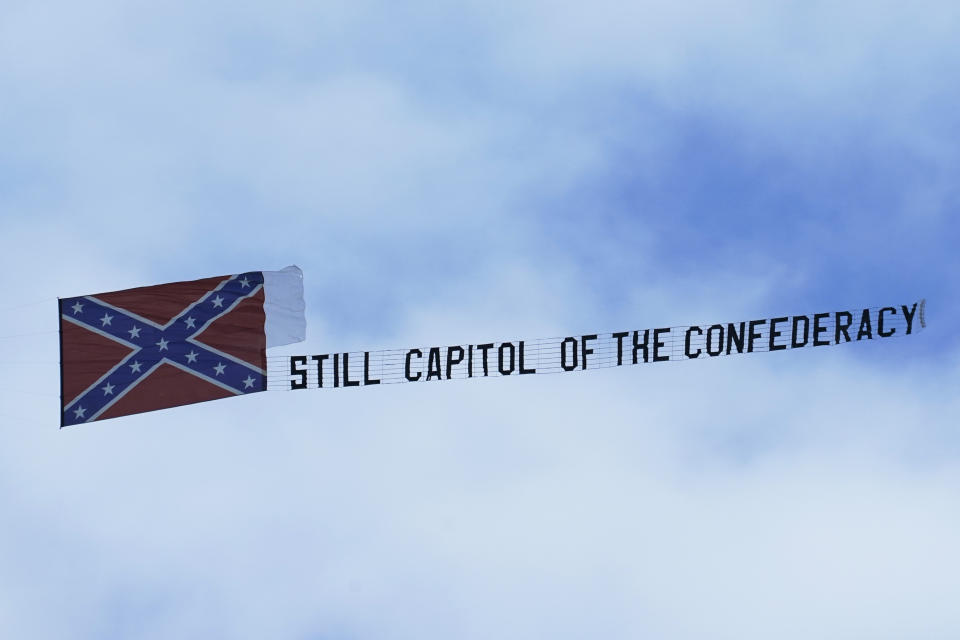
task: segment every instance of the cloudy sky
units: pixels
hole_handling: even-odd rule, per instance
[[[958,317],[960,174],[960,5],[954,2],[633,2],[553,3],[219,2],[7,2],[0,9],[0,257],[5,295],[0,308],[0,514],[0,635],[13,638],[725,638],[956,638],[960,632],[960,501],[960,340],[949,319]],[[257,395],[58,430],[56,297],[283,266],[305,271],[308,341],[276,353],[307,353],[457,343],[720,321],[927,300],[928,329],[906,340],[554,376]]]

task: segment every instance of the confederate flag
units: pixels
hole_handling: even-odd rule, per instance
[[[303,340],[305,332],[302,275],[298,267],[288,267],[282,271],[249,273],[143,287],[99,294],[60,299],[61,371],[61,426],[65,426],[266,390],[266,348]]]

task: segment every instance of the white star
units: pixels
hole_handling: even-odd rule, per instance
[[[195,320],[193,317],[189,317],[185,319],[186,327],[189,328],[195,328]]]
[[[140,327],[134,326],[127,332],[130,334],[131,338],[132,339],[141,337],[139,336],[141,329]]]
[[[245,276],[243,279],[239,281],[242,286],[242,288],[246,288],[250,286],[249,279]]]
[[[250,388],[253,386],[254,380],[249,374],[248,376],[244,381],[243,379],[244,387],[245,388]]]
[[[198,354],[192,350],[191,351],[191,352],[185,355],[188,363],[195,363],[197,359]]]
[[[216,375],[218,376],[224,373],[225,367],[226,366],[219,362],[218,363],[214,368],[216,372],[215,376]]]
[[[135,362],[129,365],[131,369],[131,373],[140,373],[142,364],[138,362],[140,361],[135,361]]]
[[[104,392],[104,395],[113,395],[113,390],[116,386],[108,382],[105,386],[101,388]]]
[[[71,307],[75,315],[81,312],[82,312],[83,306],[78,300],[75,304]]]
[[[74,411],[75,415],[75,418],[79,419],[80,418],[84,418],[85,416],[86,409],[82,407],[78,406]]]
[[[220,296],[219,295],[215,298],[214,298],[212,302],[214,307],[218,308],[222,308],[223,306],[223,301],[224,299]]]
[[[168,341],[163,338],[160,338],[159,342],[155,343],[159,348],[160,352],[168,349]]]
[[[109,314],[105,312],[104,317],[100,319],[101,322],[104,327],[111,324],[112,318],[114,317],[109,315]]]

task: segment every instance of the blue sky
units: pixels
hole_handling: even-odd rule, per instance
[[[948,319],[957,315],[960,101],[960,10],[955,3],[617,3],[406,3],[122,3],[100,0],[88,4],[6,2],[0,12],[0,255],[8,301],[0,315],[0,352],[8,363],[0,407],[0,630],[9,637],[450,638],[608,637],[613,638],[952,638],[958,634],[960,441],[957,431],[960,342]],[[277,269],[297,263],[305,273],[309,340],[277,353],[390,348],[708,322],[927,300],[928,329],[908,340],[565,376],[254,396],[57,431],[55,297],[258,269]]]

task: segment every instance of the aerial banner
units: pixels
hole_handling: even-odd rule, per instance
[[[570,372],[676,361],[701,360],[720,356],[801,349],[910,336],[926,326],[924,300],[903,304],[695,325],[596,332],[550,338],[505,340],[370,351],[333,351],[300,355],[267,356],[267,348],[304,341],[306,330],[302,272],[295,265],[279,271],[259,271],[59,299],[61,370],[61,427],[263,391],[361,387],[397,383],[418,383]]]
[[[268,358],[268,389],[283,390],[356,387],[392,383],[425,383],[451,380],[569,372],[661,362],[696,360],[736,354],[783,351],[909,336],[926,326],[924,300],[907,304],[764,318],[745,321],[581,334],[562,337],[421,347],[375,351],[361,351],[275,357]]]
[[[61,427],[82,423],[267,390],[267,348],[304,340],[305,330],[302,272],[295,265],[280,271],[260,271],[59,299],[61,370]]]

